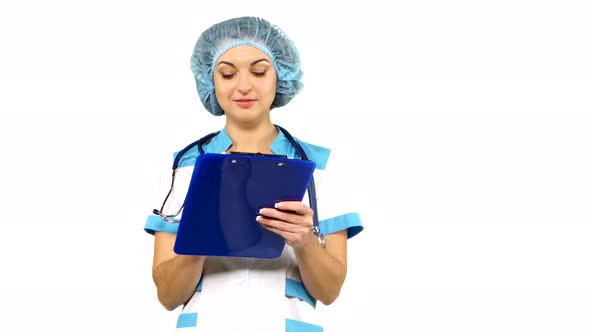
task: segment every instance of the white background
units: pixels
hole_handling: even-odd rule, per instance
[[[202,135],[221,128],[224,119],[211,116],[199,103],[188,60],[199,33],[215,22],[235,16],[259,15],[282,27],[301,49],[305,88],[291,104],[273,111],[273,119],[303,140],[334,147],[346,154],[349,179],[341,187],[355,197],[366,230],[349,241],[349,274],[339,300],[331,306],[318,308],[326,320],[326,332],[367,330],[392,331],[590,331],[590,289],[590,114],[590,13],[582,1],[410,1],[385,4],[380,1],[335,2],[223,1],[11,1],[0,4],[0,128],[3,160],[0,173],[2,213],[0,294],[2,331],[173,331],[178,312],[167,312],[158,304],[151,278],[152,237],[142,231],[159,171],[156,161]]]

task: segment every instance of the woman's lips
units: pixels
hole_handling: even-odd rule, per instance
[[[243,108],[248,108],[252,106],[255,103],[256,99],[237,99],[233,101],[240,107]]]

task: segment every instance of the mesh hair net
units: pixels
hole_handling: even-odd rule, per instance
[[[201,34],[194,48],[191,60],[191,69],[194,75],[200,100],[208,111],[217,116],[224,114],[216,99],[213,81],[213,73],[215,64],[220,56],[232,47],[241,46],[250,46],[255,47],[270,57],[278,78],[276,95],[270,109],[286,105],[291,101],[295,95],[299,93],[303,87],[301,80],[302,74],[299,53],[294,44],[285,33],[276,26],[261,18],[253,17],[241,17],[228,20],[215,24]]]

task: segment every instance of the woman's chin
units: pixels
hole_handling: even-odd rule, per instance
[[[268,117],[268,113],[263,113],[265,112],[258,111],[251,109],[240,109],[238,110],[233,110],[229,115],[226,111],[226,116],[232,121],[239,123],[249,124],[250,123],[256,123],[266,119]]]

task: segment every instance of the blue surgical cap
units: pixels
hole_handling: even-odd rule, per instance
[[[220,56],[232,47],[241,46],[250,46],[255,47],[267,55],[271,60],[278,76],[276,95],[270,109],[286,105],[300,92],[303,87],[301,80],[302,74],[299,53],[291,39],[281,30],[276,26],[261,18],[255,17],[240,17],[224,21],[216,24],[204,31],[196,42],[191,59],[191,69],[194,75],[200,100],[208,111],[217,116],[225,113],[218,103],[215,94],[213,79],[214,66]]]

